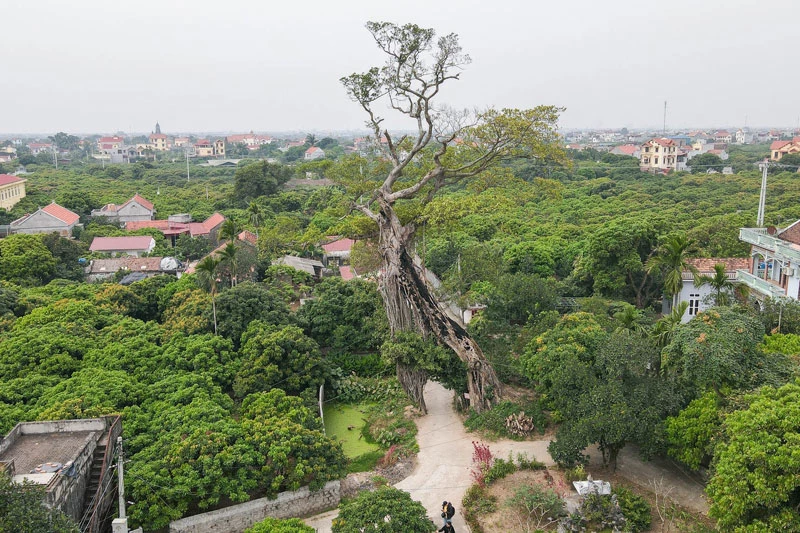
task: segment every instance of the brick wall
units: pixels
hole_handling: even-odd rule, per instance
[[[193,516],[172,522],[169,529],[170,533],[241,533],[249,527],[267,517],[286,518],[309,516],[338,506],[340,499],[340,481],[333,481],[326,484],[321,490],[314,492],[305,487],[297,491],[280,493],[276,499],[264,498]]]

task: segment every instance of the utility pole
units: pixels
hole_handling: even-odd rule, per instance
[[[118,461],[117,465],[118,473],[118,487],[119,509],[119,518],[114,519],[112,523],[112,533],[128,533],[128,524],[126,514],[126,503],[124,493],[124,453],[121,435],[117,440]]]
[[[188,148],[185,153],[186,153],[186,160],[187,178],[187,182],[190,181],[190,176],[189,171],[190,173],[189,166],[189,153]]]
[[[766,158],[762,165],[762,178],[760,194],[757,217],[757,227],[763,227],[764,221],[765,202],[766,196],[767,179],[768,169],[768,162]]]

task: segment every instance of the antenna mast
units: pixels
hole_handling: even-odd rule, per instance
[[[665,99],[664,104],[663,123],[663,134],[665,137],[666,133],[666,126],[667,106],[667,102]]]

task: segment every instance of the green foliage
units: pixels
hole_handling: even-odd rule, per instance
[[[667,418],[665,422],[665,429],[669,455],[696,470],[702,465],[708,465],[718,442],[721,431],[722,421],[722,414],[719,407],[717,395],[713,392],[709,392],[694,400],[676,416]]]
[[[462,510],[465,521],[474,533],[483,533],[483,528],[478,519],[480,516],[492,513],[496,511],[498,506],[498,502],[495,496],[488,494],[487,488],[478,484],[473,484],[467,490],[462,501]]]
[[[359,280],[344,281],[339,278],[327,278],[315,287],[313,300],[307,302],[298,312],[298,320],[321,346],[329,347],[333,353],[355,352],[371,350],[377,348],[388,333],[388,324],[383,306],[375,284]]]
[[[178,236],[173,251],[174,255],[184,261],[192,261],[201,259],[211,251],[211,244],[208,239],[201,237],[193,237],[184,234]]]
[[[285,519],[278,519],[269,517],[245,530],[245,533],[314,533],[315,529],[304,524],[303,521],[297,518]]]
[[[785,334],[775,333],[764,337],[762,345],[764,352],[769,353],[775,352],[787,355],[797,356],[800,355],[800,335],[794,334]]]
[[[332,533],[360,533],[366,529],[377,532],[386,533],[433,533],[437,527],[428,519],[426,509],[418,502],[412,499],[408,493],[391,487],[382,487],[373,492],[366,491],[362,492],[355,498],[341,505],[339,515],[333,522]]]
[[[249,202],[262,196],[269,196],[275,194],[281,186],[291,178],[292,172],[287,166],[261,161],[237,169],[234,178],[233,196],[238,205],[245,206]]]
[[[670,344],[666,346],[662,354],[662,366],[665,372],[679,380],[687,387],[702,392],[710,388],[720,393],[720,387],[729,386],[736,388],[756,385],[756,370],[760,357],[757,347],[763,337],[763,326],[756,317],[728,308],[713,308],[699,314],[692,320],[678,327]]]
[[[490,485],[496,481],[500,480],[517,471],[518,468],[512,459],[505,460],[501,458],[495,458],[491,466],[485,474],[484,479],[485,485]]]
[[[532,417],[536,428],[543,433],[548,421],[539,402],[532,402],[521,404],[509,401],[504,401],[480,413],[471,410],[463,425],[470,431],[485,431],[491,438],[509,438],[517,440],[522,440],[519,436],[509,433],[505,423],[508,416],[517,413],[523,412],[528,416]]]
[[[242,347],[240,351],[242,362],[234,380],[233,389],[237,396],[242,398],[254,392],[267,391],[274,387],[281,388],[291,394],[298,394],[309,388],[315,388],[323,383],[328,372],[328,365],[322,357],[317,344],[314,340],[304,335],[301,329],[295,326],[285,326],[281,328],[255,319],[248,327],[242,337]]]
[[[59,510],[50,508],[44,505],[45,491],[43,486],[29,482],[18,484],[12,482],[9,476],[0,472],[0,533],[78,533],[80,530],[77,525]]]
[[[488,292],[485,299],[487,305],[486,314],[488,319],[519,325],[523,325],[531,320],[535,320],[540,313],[555,309],[558,299],[558,285],[555,280],[541,278],[536,275],[530,274],[517,273],[500,275],[493,282],[493,286]]]
[[[726,416],[723,428],[728,442],[721,443],[717,449],[714,474],[706,490],[712,502],[709,514],[716,519],[718,528],[729,531],[765,531],[796,530],[800,525],[800,514],[797,509],[797,496],[800,490],[800,459],[797,453],[800,439],[800,382],[794,382],[779,388],[765,387],[747,398],[750,407]]]
[[[17,284],[30,286],[44,284],[55,276],[57,263],[52,253],[44,243],[42,235],[15,234],[0,240],[0,278]]]
[[[618,486],[612,491],[617,497],[618,503],[626,521],[625,531],[635,533],[649,530],[652,518],[650,505],[645,498],[634,493],[630,490],[622,486]]]
[[[564,511],[564,503],[556,492],[550,488],[544,488],[538,485],[523,485],[516,488],[512,496],[505,501],[504,505],[522,528],[526,532],[540,531],[550,524],[556,521]]]
[[[404,366],[426,371],[432,378],[440,382],[446,387],[459,393],[466,390],[466,365],[457,357],[453,351],[437,345],[430,339],[426,339],[415,333],[406,331],[396,332],[393,338],[385,341],[380,349],[382,357],[392,365],[399,364]]]
[[[649,339],[622,329],[609,334],[588,313],[576,313],[564,317],[555,328],[532,340],[520,360],[523,366],[563,421],[548,450],[559,464],[570,466],[583,461],[582,450],[592,443],[598,443],[605,463],[615,463],[617,455],[626,442],[633,441],[639,443],[645,453],[652,453],[661,447],[660,421],[677,408],[680,399],[670,383],[659,379],[650,369],[655,368],[657,353],[655,346]]]
[[[344,353],[331,356],[328,358],[331,364],[339,368],[344,375],[354,374],[361,377],[369,377],[389,373],[395,368],[386,362],[378,353],[360,354],[354,354]]]
[[[218,323],[218,333],[229,339],[238,347],[242,335],[252,321],[258,320],[266,324],[279,325],[287,323],[290,313],[288,306],[264,285],[247,281],[221,292],[216,299],[216,304]]]

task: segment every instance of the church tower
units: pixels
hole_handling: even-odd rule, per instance
[[[161,134],[161,131],[160,124],[157,122],[155,126],[155,129],[154,133],[157,134]]]

